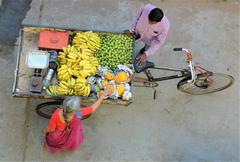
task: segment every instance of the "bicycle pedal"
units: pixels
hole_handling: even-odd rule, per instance
[[[145,69],[144,72],[150,82],[154,80],[154,78],[149,69]]]
[[[156,89],[152,89],[154,90],[153,95],[153,96],[154,101],[157,97],[157,93]]]
[[[147,87],[157,87],[159,84],[155,82],[144,82],[144,86]]]

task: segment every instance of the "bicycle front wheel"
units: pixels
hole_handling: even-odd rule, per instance
[[[234,79],[232,76],[225,74],[216,73],[213,73],[205,75],[203,74],[198,74],[196,79],[194,83],[190,83],[186,82],[191,79],[189,78],[191,77],[185,78],[178,83],[178,84],[177,88],[183,92],[194,95],[198,95],[211,93],[223,90],[229,87],[233,84]]]

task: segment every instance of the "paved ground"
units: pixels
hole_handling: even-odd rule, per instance
[[[23,161],[23,150],[25,149],[24,144],[26,140],[25,127],[26,114],[25,110],[26,110],[27,103],[26,99],[17,99],[11,97],[12,86],[14,81],[14,76],[15,64],[17,56],[17,45],[15,45],[21,25],[21,23],[26,14],[27,11],[30,7],[30,0],[22,0],[17,2],[5,0],[1,0],[0,3],[0,67],[0,101],[1,105],[0,112],[0,136],[1,140],[0,149],[0,161]]]
[[[134,102],[127,107],[107,105],[103,105],[90,119],[83,121],[85,140],[79,149],[73,153],[69,152],[52,155],[42,149],[42,129],[47,125],[47,120],[35,115],[34,106],[41,100],[31,100],[11,98],[11,89],[13,84],[14,64],[16,57],[16,51],[11,47],[1,45],[0,60],[0,99],[1,103],[0,116],[0,161],[185,161],[229,161],[236,162],[240,160],[239,147],[239,73],[240,69],[239,64],[239,32],[239,6],[238,1],[216,0],[211,1],[205,0],[197,0],[193,2],[189,0],[176,1],[172,0],[134,0],[130,1],[124,0],[115,2],[108,0],[95,1],[77,0],[33,0],[31,6],[23,23],[28,24],[66,27],[84,29],[110,31],[120,31],[128,27],[132,17],[140,7],[150,2],[163,9],[171,22],[171,29],[166,43],[157,56],[151,58],[158,65],[164,65],[185,67],[183,56],[170,51],[174,47],[183,47],[191,49],[197,62],[214,71],[227,73],[233,75],[236,80],[232,87],[222,92],[203,96],[191,96],[176,90],[176,80],[161,83],[157,90],[158,99],[152,100],[152,90],[144,88],[134,88]]]

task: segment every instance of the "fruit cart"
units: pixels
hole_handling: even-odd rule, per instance
[[[81,87],[80,89],[84,90],[89,95],[81,95],[81,93],[76,93],[73,86],[71,91],[66,89],[66,93],[61,93],[65,90],[62,88],[67,86],[63,84],[61,88],[56,91],[56,87],[51,87],[52,84],[58,84],[60,83],[58,79],[63,79],[62,83],[67,84],[73,85],[78,82],[76,76],[68,82],[65,77],[71,77],[76,70],[72,69],[68,70],[69,74],[65,74],[65,71],[60,72],[61,70],[59,64],[64,62],[67,58],[61,59],[60,53],[62,55],[66,55],[61,48],[72,43],[73,39],[77,32],[87,32],[76,29],[57,28],[55,27],[24,26],[20,31],[20,36],[18,48],[17,62],[16,65],[14,83],[12,93],[13,97],[27,97],[31,98],[52,99],[56,100],[65,98],[67,96],[80,96],[83,103],[93,102],[97,99],[96,96],[98,95],[90,95],[93,87],[88,86],[88,89],[84,89]],[[115,98],[109,98],[104,100],[103,103],[111,104],[128,105],[132,103],[132,99],[123,100],[119,97]],[[101,63],[105,65],[114,61],[112,60],[109,61],[100,56],[99,58],[99,66]],[[95,33],[102,34],[115,34],[117,38],[117,36],[125,35],[120,33],[98,32]],[[44,39],[51,39],[49,44],[44,43]],[[88,74],[79,72],[85,77],[90,78]],[[60,46],[55,48],[51,49],[51,44],[55,44],[55,46]],[[70,58],[71,56],[69,55],[68,61],[74,61],[74,58]],[[68,47],[64,49],[66,53],[66,51],[72,48]],[[97,65],[93,68],[96,72]],[[92,81],[92,79],[88,79],[88,83]],[[90,61],[90,65],[94,63]],[[64,66],[60,66],[63,70]],[[47,38],[52,35],[52,38]],[[55,36],[54,33],[58,33]],[[45,34],[42,37],[41,34]],[[92,46],[90,42],[89,46]],[[61,72],[63,75],[60,76]],[[85,64],[86,66],[91,66]],[[102,50],[104,51],[104,47]],[[75,74],[78,75],[79,73]]]

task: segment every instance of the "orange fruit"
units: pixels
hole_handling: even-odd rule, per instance
[[[107,86],[109,84],[108,81],[104,80],[101,82],[101,83],[103,87]]]
[[[104,76],[106,80],[113,80],[114,78],[114,74],[110,72],[107,72]]]
[[[116,83],[125,82],[128,80],[128,76],[126,72],[122,71],[118,73],[117,73],[114,80],[115,80]]]
[[[121,96],[122,96],[123,93],[125,89],[125,86],[122,84],[120,84],[115,87],[117,87],[118,95]]]

